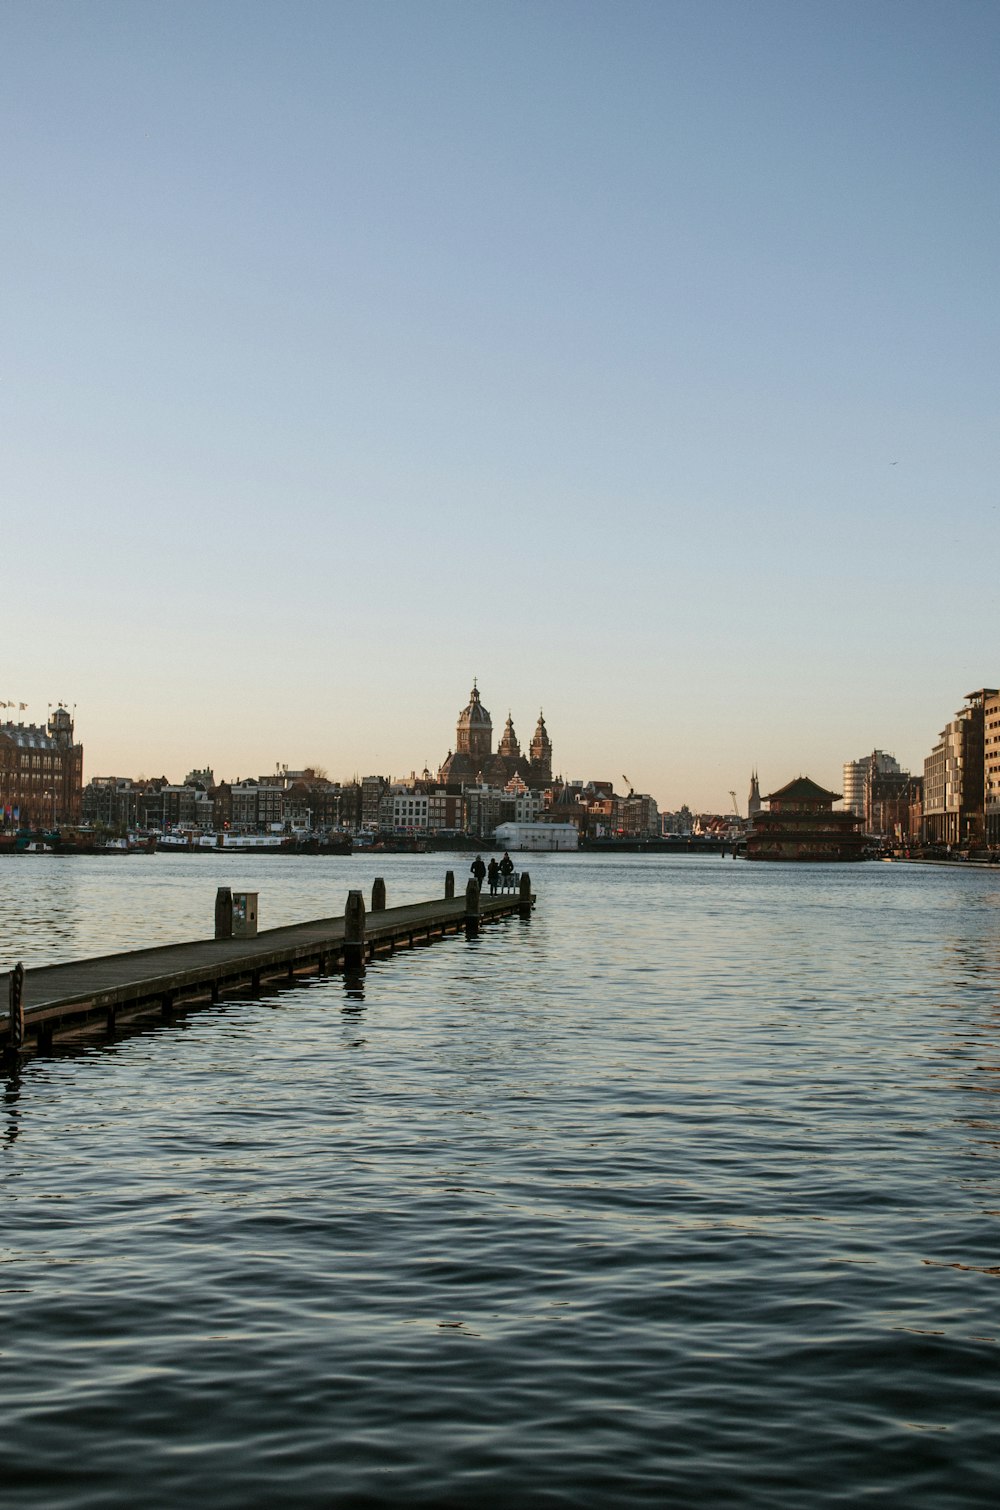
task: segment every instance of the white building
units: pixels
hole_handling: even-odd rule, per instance
[[[894,757],[876,749],[871,754],[854,761],[845,762],[843,768],[843,809],[853,812],[855,816],[864,819],[866,815],[866,785],[871,775],[901,774],[901,767]]]
[[[411,790],[395,791],[393,795],[393,806],[392,825],[393,829],[413,829],[426,830],[428,826],[428,815],[429,799],[427,795],[419,794]]]
[[[497,847],[510,851],[574,851],[578,849],[579,831],[573,823],[503,823],[496,828],[495,837]]]

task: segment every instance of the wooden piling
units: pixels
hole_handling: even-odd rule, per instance
[[[383,878],[375,878],[372,888],[371,911],[374,912],[384,911],[386,908],[386,886]]]
[[[217,940],[233,938],[233,907],[232,892],[230,887],[218,887],[215,905],[215,936]]]
[[[481,909],[480,904],[481,900],[478,880],[472,876],[467,883],[465,901],[465,912],[464,919],[466,935],[470,937],[477,935],[479,931]]]
[[[450,900],[454,898],[455,894],[455,873],[451,870],[447,870],[445,876],[445,899]]]
[[[529,919],[532,911],[532,899],[530,874],[526,871],[521,873],[519,888],[519,918],[524,919]]]
[[[347,971],[356,972],[364,969],[365,955],[366,914],[363,893],[359,890],[350,890],[345,910],[344,953],[344,966]]]
[[[10,973],[9,986],[9,1019],[7,1048],[10,1054],[15,1055],[21,1051],[24,1043],[24,1017],[23,996],[24,968],[22,963],[18,962]]]

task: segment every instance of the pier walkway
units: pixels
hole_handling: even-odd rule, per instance
[[[0,974],[0,1045],[12,1052],[49,1050],[56,1036],[92,1034],[95,1027],[113,1037],[118,1023],[152,1014],[169,1018],[175,1008],[202,1000],[217,1001],[222,991],[248,987],[256,991],[264,981],[292,981],[299,975],[363,969],[365,961],[460,931],[475,933],[480,925],[514,915],[529,917],[533,902],[527,873],[518,892],[474,896],[474,882],[466,894],[366,912],[360,905],[360,925],[350,899],[345,915],[262,931],[256,937],[204,939],[28,969],[16,980],[17,969]],[[360,892],[351,894],[361,904]]]

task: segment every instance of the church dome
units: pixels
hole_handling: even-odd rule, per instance
[[[469,702],[460,714],[459,723],[467,727],[479,726],[492,728],[492,721],[489,713],[482,705],[477,686],[474,680]]]
[[[470,756],[477,766],[490,758],[492,751],[492,722],[489,712],[482,705],[477,685],[474,680],[469,702],[459,716],[456,732],[456,754]]]

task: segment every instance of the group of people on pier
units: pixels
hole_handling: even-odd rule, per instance
[[[481,892],[484,879],[488,881],[490,894],[495,895],[502,878],[505,883],[514,872],[514,863],[505,850],[502,858],[498,863],[495,857],[491,857],[488,865],[484,863],[481,855],[477,855],[470,867],[470,872],[474,876]]]

